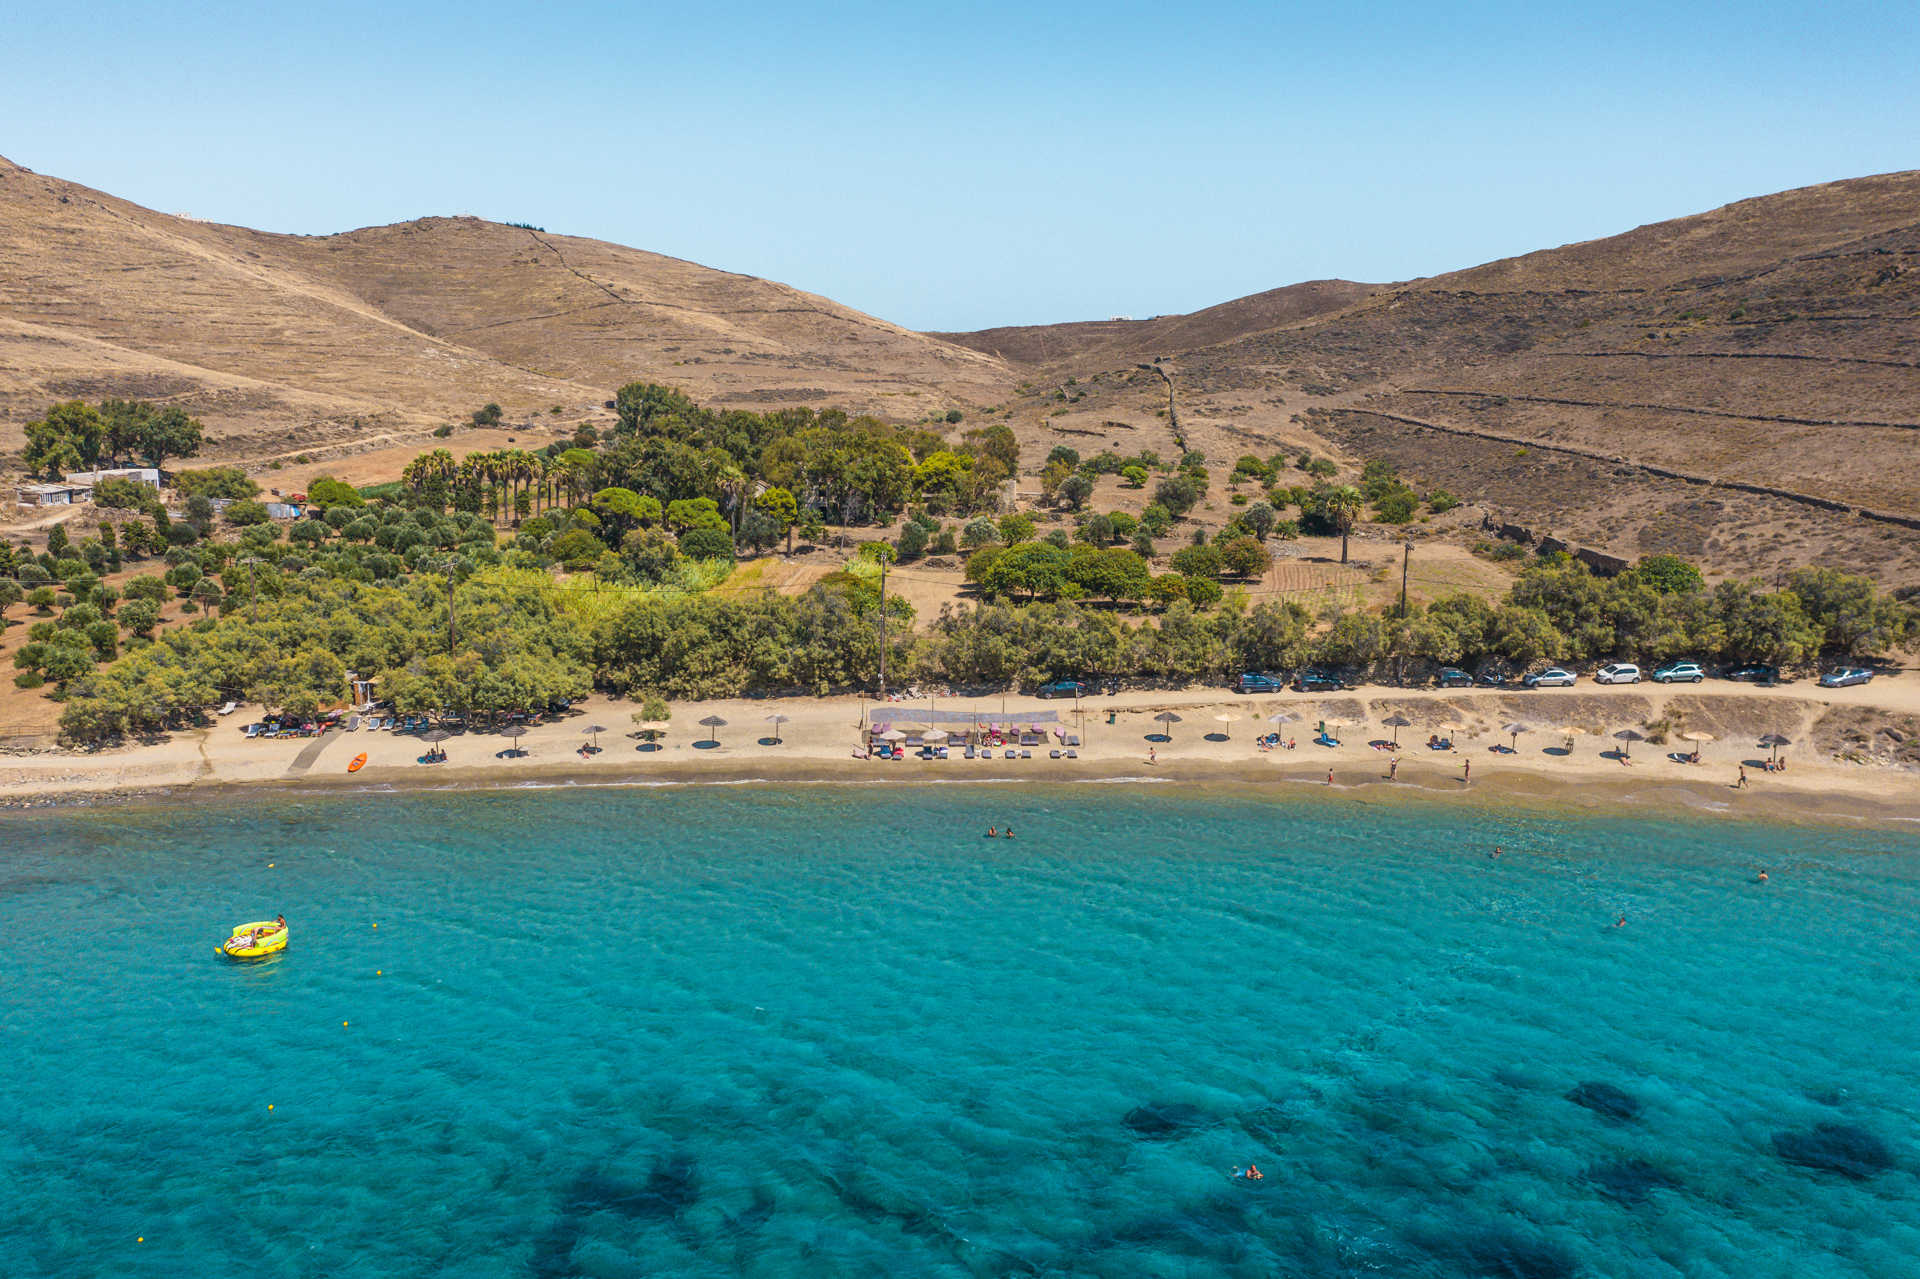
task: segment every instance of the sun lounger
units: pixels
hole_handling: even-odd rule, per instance
[[[1017,750],[1009,748],[1004,751],[1004,759],[1017,759],[1019,754]]]
[[[1062,753],[1060,749],[1051,749],[1049,752],[1049,758],[1056,760],[1062,758]]]
[[[1077,750],[1069,749],[1064,752],[1064,758],[1069,759],[1078,759]]]
[[[1065,747],[1077,747],[1081,744],[1079,736],[1075,734],[1067,734],[1064,740]]]
[[[1032,758],[1031,751],[1024,748],[1020,753],[1020,758],[1024,760]]]
[[[234,712],[238,708],[238,703],[234,701],[228,701],[216,711],[219,716],[225,716]]]

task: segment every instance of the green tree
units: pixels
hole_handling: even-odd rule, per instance
[[[776,486],[765,489],[755,500],[756,506],[776,521],[779,532],[787,539],[787,552],[791,555],[793,548],[793,533],[799,518],[799,507],[796,497],[786,488]]]
[[[73,400],[52,405],[42,418],[27,422],[25,429],[26,445],[23,455],[28,470],[50,475],[97,467],[107,436],[107,423],[97,410],[81,401]]]
[[[1642,557],[1631,571],[1633,576],[1663,595],[1698,592],[1704,588],[1704,579],[1698,568],[1680,556],[1669,554],[1656,554]]]

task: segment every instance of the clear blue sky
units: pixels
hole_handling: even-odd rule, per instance
[[[946,329],[1183,311],[1305,278],[1403,279],[1608,233],[1787,187],[1920,165],[1920,4],[1543,4],[853,4],[815,8],[757,3],[315,6],[101,3],[17,6],[0,49],[0,154],[166,211],[278,230],[320,233],[432,214],[470,213],[603,238],[791,283],[913,327]]]

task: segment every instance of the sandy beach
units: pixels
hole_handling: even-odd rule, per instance
[[[209,726],[154,743],[90,752],[55,751],[0,757],[0,802],[16,807],[131,795],[178,800],[219,790],[354,790],[728,782],[1121,781],[1321,787],[1489,803],[1651,808],[1786,820],[1920,821],[1920,778],[1908,768],[1830,753],[1838,726],[1909,716],[1920,710],[1920,682],[1897,678],[1831,691],[1806,682],[1769,688],[1740,685],[1592,687],[1534,691],[1408,690],[1374,687],[1329,696],[1235,695],[1219,689],[1131,691],[1073,701],[1026,697],[924,698],[888,703],[859,698],[733,700],[674,705],[670,728],[652,748],[633,736],[633,704],[595,696],[565,715],[533,724],[517,744],[497,733],[462,733],[445,742],[446,763],[421,764],[426,745],[416,736],[382,731],[331,732],[319,738],[250,741],[240,731],[258,715],[247,706]],[[929,709],[1018,724],[1050,712],[1080,740],[1077,760],[1048,758],[1062,744],[1052,735],[1027,758],[885,760],[860,758],[866,731],[875,721],[910,724]],[[1625,726],[1664,722],[1711,734],[1696,765],[1675,760],[1692,742],[1621,743],[1610,735]],[[1766,732],[1790,738],[1785,772],[1764,770]],[[1262,750],[1256,740],[1279,712],[1297,717],[1277,727],[1296,748]],[[1327,747],[1312,740],[1322,720],[1341,744]],[[604,725],[597,752],[583,753],[592,724]],[[1393,714],[1412,720],[1391,750]],[[1433,735],[1453,739],[1451,751],[1429,748]],[[711,733],[697,722],[711,715],[727,721]],[[347,764],[364,751],[366,766],[351,774]],[[1516,741],[1502,725],[1528,724]]]

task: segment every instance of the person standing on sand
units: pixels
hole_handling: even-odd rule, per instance
[[[1334,780],[1334,770],[1330,767],[1327,774],[1326,785],[1331,786]]]
[[[1744,789],[1749,787],[1749,781],[1744,767],[1744,763],[1739,765],[1738,779],[1735,787]]]
[[[1463,762],[1463,784],[1470,784],[1471,778],[1471,760],[1466,758]]]
[[[1157,764],[1157,752],[1156,748],[1150,746],[1149,753],[1149,764]]]
[[[1392,782],[1397,781],[1397,774],[1398,760],[1395,756],[1390,762],[1388,780]]]

